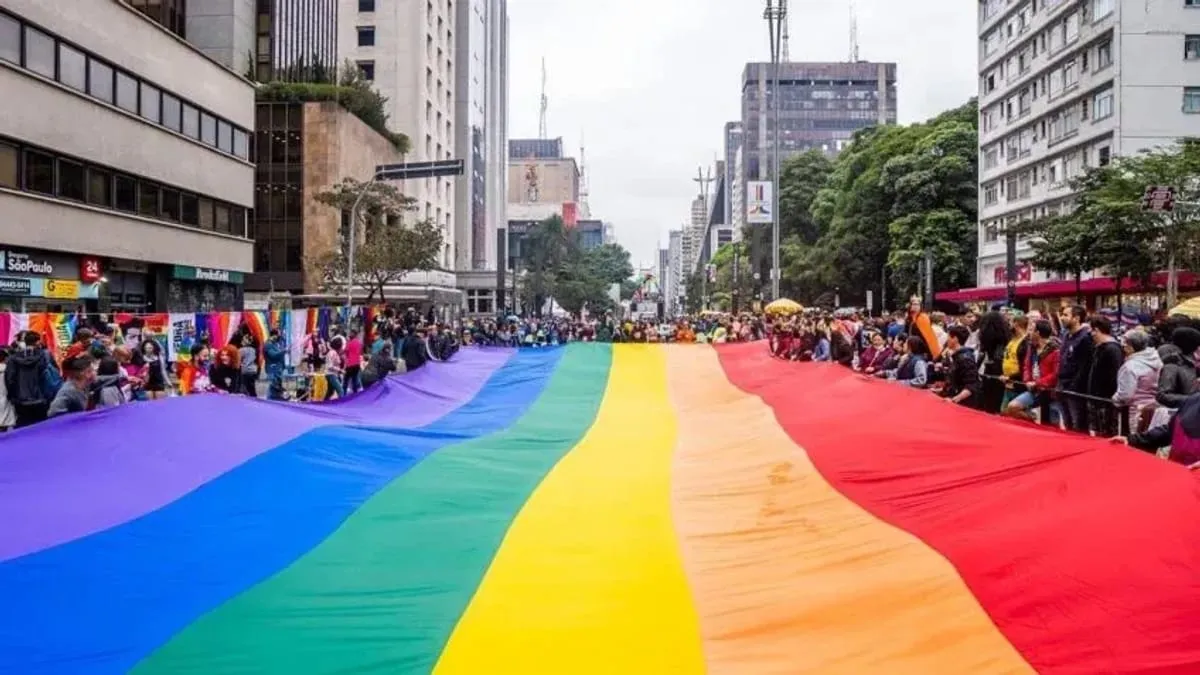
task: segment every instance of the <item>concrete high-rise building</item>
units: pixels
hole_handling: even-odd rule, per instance
[[[455,109],[456,148],[465,165],[464,176],[457,181],[454,212],[455,266],[459,284],[474,301],[474,307],[494,307],[497,261],[497,228],[503,227],[507,219],[508,148],[507,119],[507,37],[508,33],[507,0],[459,0],[457,4],[456,89],[458,93]]]
[[[683,313],[683,284],[684,272],[683,249],[683,230],[670,230],[668,237],[668,265],[667,278],[661,282],[665,297],[668,316],[677,316]]]
[[[410,137],[412,148],[406,159],[413,162],[446,160],[463,157],[466,153],[457,151],[456,100],[458,95],[456,63],[458,39],[456,3],[449,0],[416,1],[412,0],[339,0],[338,27],[338,51],[341,58],[354,61],[379,92],[388,99],[386,106],[390,128]],[[433,221],[441,227],[445,242],[439,265],[447,271],[455,268],[455,181],[471,179],[465,176],[429,178],[408,181],[397,186],[404,194],[415,199],[416,217]]]
[[[781,156],[785,157],[815,149],[834,155],[847,145],[856,130],[875,125],[896,123],[897,117],[897,68],[895,63],[811,63],[791,62],[782,64],[779,76],[782,106],[779,115]],[[745,68],[742,80],[742,144],[744,151],[745,173],[741,180],[770,179],[771,149],[775,142],[771,87],[774,79],[770,63],[748,63]]]
[[[208,56],[241,75],[252,73],[257,81],[329,79],[337,65],[338,15],[338,0],[133,0],[133,5],[193,44]],[[174,29],[181,13],[186,17],[182,32]]]
[[[978,285],[984,288],[1007,285],[1006,228],[1020,221],[1058,213],[1073,197],[1067,183],[1089,166],[1106,165],[1113,156],[1169,144],[1182,137],[1200,135],[1200,84],[1196,73],[1200,59],[1200,4],[1191,0],[1088,0],[1081,2],[987,0],[979,3],[980,159]],[[1028,268],[1029,240],[1016,241],[1020,281],[1050,281],[1048,274]]]
[[[250,131],[255,124],[253,86],[127,4],[110,0],[4,0],[0,9],[0,90],[5,93],[5,111],[0,117],[0,259],[3,269],[0,308],[12,311],[72,311],[81,305],[91,312],[192,312],[242,309],[244,274],[253,271],[253,244],[247,232],[247,213],[254,205],[254,166],[250,160]]]
[[[726,123],[724,131],[724,175],[725,197],[724,201],[725,209],[723,223],[728,224],[734,223],[734,207],[733,192],[738,181],[734,179],[737,175],[736,160],[738,153],[742,146],[742,124],[738,121]]]

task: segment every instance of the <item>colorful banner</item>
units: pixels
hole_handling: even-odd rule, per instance
[[[536,350],[464,349],[449,363],[434,363],[331,406],[290,406],[211,394],[49,423],[11,435],[0,455],[0,561],[0,673],[92,673],[355,672],[458,673],[697,675],[704,673],[1073,674],[1200,672],[1198,479],[1195,473],[1123,446],[983,415],[891,383],[867,380],[835,365],[773,361],[762,343],[722,346],[588,344]],[[129,443],[128,429],[168,444]]]

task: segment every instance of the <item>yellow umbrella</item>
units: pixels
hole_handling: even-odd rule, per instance
[[[1173,309],[1169,311],[1168,315],[1183,315],[1192,318],[1200,318],[1200,297],[1196,297],[1184,301]]]
[[[803,310],[803,306],[792,300],[786,298],[782,298],[769,303],[765,308],[765,312],[769,314],[777,314],[786,315],[795,314]]]

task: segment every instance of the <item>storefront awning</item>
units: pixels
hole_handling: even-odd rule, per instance
[[[1056,280],[1043,282],[1016,285],[1016,295],[1018,299],[1073,297],[1077,292],[1076,282],[1072,280]],[[934,296],[939,301],[962,303],[975,302],[1007,300],[1007,288],[1003,286],[993,286],[940,292]],[[1164,271],[1153,275],[1148,285],[1128,277],[1121,284],[1121,293],[1165,292],[1167,275]],[[1083,280],[1078,289],[1084,296],[1116,294],[1117,290],[1116,279],[1111,277],[1099,277]],[[1200,287],[1200,275],[1190,272],[1179,272],[1178,277],[1180,290],[1192,290]]]

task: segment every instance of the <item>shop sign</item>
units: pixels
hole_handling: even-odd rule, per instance
[[[109,261],[108,268],[114,272],[120,272],[136,274],[148,274],[150,270],[149,264],[142,262],[117,259],[113,259]]]
[[[32,280],[27,278],[0,277],[0,295],[11,296],[28,296],[32,295]]]
[[[130,293],[124,294],[124,300],[126,304],[137,305],[146,305],[146,298],[144,294]]]
[[[208,268],[204,268],[176,265],[174,269],[174,275],[176,279],[236,284],[242,284],[245,276],[240,272]]]
[[[75,299],[79,298],[80,292],[80,283],[75,280],[51,279],[44,282],[44,286],[43,297],[53,299]]]
[[[55,272],[55,264],[45,256],[27,254],[22,252],[8,250],[0,252],[0,272],[16,273],[34,276],[53,276]]]
[[[80,259],[80,279],[85,283],[94,283],[99,281],[103,277],[100,259],[92,256],[87,256]]]

